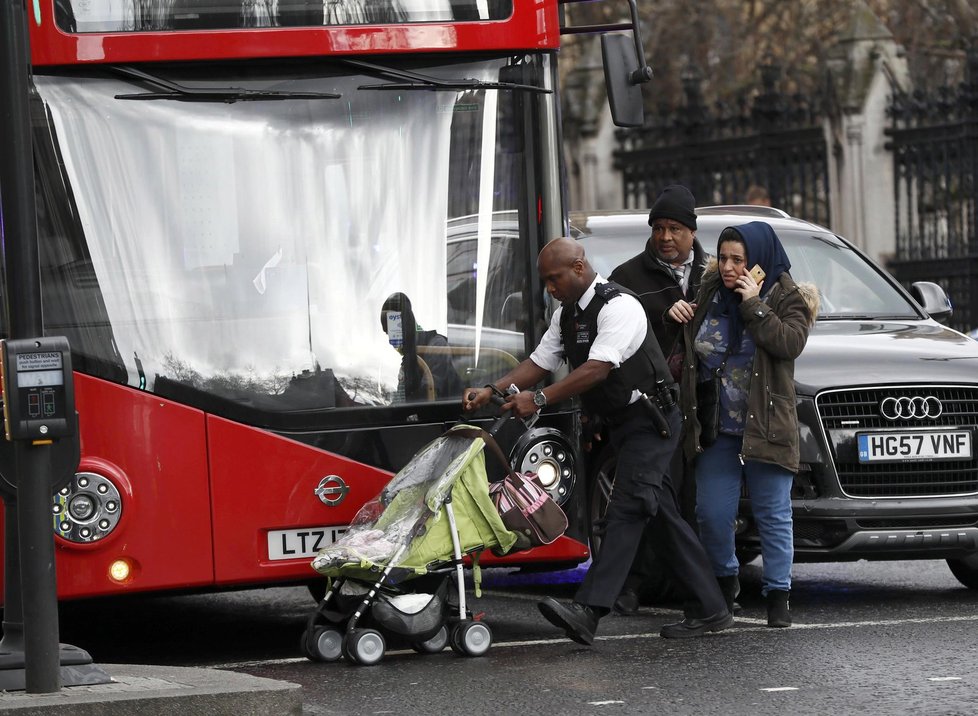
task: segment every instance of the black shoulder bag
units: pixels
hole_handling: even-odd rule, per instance
[[[720,393],[722,389],[721,377],[730,354],[729,347],[723,360],[710,379],[696,383],[696,393],[697,417],[700,426],[700,443],[703,448],[709,447],[716,442],[719,432]]]

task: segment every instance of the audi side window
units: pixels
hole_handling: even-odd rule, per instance
[[[890,316],[917,317],[916,313],[894,286],[861,256],[835,237],[787,232],[783,239],[792,262],[792,274],[796,281],[813,283],[818,287],[822,303],[820,310],[820,317]]]

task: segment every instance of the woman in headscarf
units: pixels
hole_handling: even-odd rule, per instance
[[[799,462],[798,427],[794,382],[794,361],[802,351],[818,311],[818,290],[810,284],[796,284],[789,274],[790,262],[774,230],[767,223],[757,221],[725,229],[718,239],[717,256],[705,273],[695,303],[677,301],[669,310],[670,318],[684,325],[686,353],[683,370],[681,397],[685,423],[682,444],[688,459],[696,458],[697,515],[700,537],[731,610],[739,589],[739,563],[735,553],[734,523],[737,514],[742,482],[746,482],[763,558],[763,593],[767,601],[768,627],[791,626],[789,603],[793,542],[790,490]],[[700,425],[707,415],[697,415],[697,384],[711,381],[719,377],[717,425]]]

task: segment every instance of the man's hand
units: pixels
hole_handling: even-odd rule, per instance
[[[506,404],[501,407],[502,410],[512,410],[515,414],[521,418],[526,418],[536,413],[539,409],[533,400],[533,391],[523,391],[518,393],[508,395],[506,399]]]
[[[492,389],[489,386],[481,388],[466,388],[463,393],[462,399],[463,411],[472,411],[482,407],[489,403],[493,393]]]
[[[674,321],[681,324],[687,323],[693,319],[697,304],[688,302],[684,300],[678,300],[668,310],[669,317]]]

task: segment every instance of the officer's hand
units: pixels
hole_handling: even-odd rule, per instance
[[[506,404],[502,406],[502,410],[511,410],[515,414],[521,418],[526,418],[533,414],[539,410],[538,406],[533,401],[533,391],[522,391],[518,393],[508,395],[506,399]]]
[[[668,310],[668,314],[673,321],[683,324],[692,321],[697,304],[688,302],[684,300],[679,300],[672,305]]]
[[[462,399],[463,411],[471,411],[482,407],[489,402],[493,392],[490,387],[484,387],[482,388],[466,388],[463,393]]]

